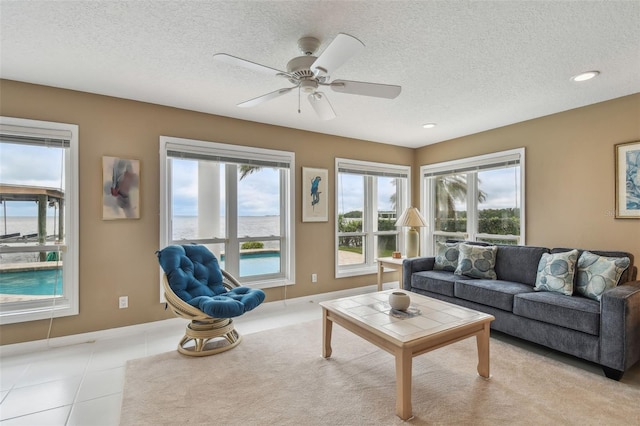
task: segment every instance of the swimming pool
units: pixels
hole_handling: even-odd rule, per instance
[[[62,295],[62,275],[61,271],[54,269],[29,271],[11,272],[3,272],[0,276],[0,294],[21,295],[48,296],[54,295],[54,284],[57,280],[55,291],[56,295]],[[250,253],[241,255],[240,264],[240,277],[246,277],[267,274],[274,274],[280,272],[280,257],[278,252],[264,252],[262,253]],[[224,256],[220,262],[221,268],[224,268]]]
[[[45,270],[12,272],[3,272],[0,276],[0,294],[23,295],[51,296],[55,294],[60,295],[62,294],[62,271],[55,269],[49,269]],[[55,293],[54,292],[54,283],[55,285]]]
[[[280,259],[279,252],[275,251],[267,251],[269,252],[253,253],[245,253],[241,254],[239,267],[240,271],[240,277],[244,277],[268,274],[280,273]],[[224,256],[222,256],[220,262],[220,267],[224,269]]]

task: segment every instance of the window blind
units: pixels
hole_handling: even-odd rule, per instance
[[[0,123],[0,142],[40,146],[48,146],[69,148],[72,136],[71,131],[67,130],[26,127]]]
[[[231,164],[248,165],[259,167],[265,167],[285,169],[289,169],[293,160],[293,155],[288,152],[279,152],[271,150],[264,150],[256,148],[247,148],[238,146],[237,150],[233,145],[214,143],[183,144],[176,142],[168,142],[166,148],[166,154],[168,158],[188,159],[202,161],[207,161]]]
[[[241,165],[249,165],[262,167],[283,168],[289,168],[291,164],[283,162],[254,159],[249,159],[208,154],[197,153],[176,151],[167,151],[167,157],[174,158],[210,161],[214,162],[238,164]]]
[[[398,168],[390,167],[387,165],[381,165],[369,163],[361,163],[354,161],[353,162],[347,161],[339,161],[337,165],[338,167],[338,173],[343,173],[360,175],[384,177],[399,178],[409,178],[409,171],[407,170],[407,166],[399,166]]]
[[[514,167],[520,164],[520,154],[513,154],[503,157],[492,158],[488,160],[478,160],[466,162],[458,164],[442,165],[431,168],[427,167],[423,173],[423,177],[435,177],[456,174],[484,171],[495,169]]]

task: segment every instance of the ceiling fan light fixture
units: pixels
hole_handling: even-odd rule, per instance
[[[421,126],[426,129],[430,129],[436,127],[437,124],[435,123],[426,123]]]
[[[571,78],[572,81],[577,82],[581,82],[589,80],[594,78],[600,74],[600,73],[601,72],[593,70],[595,71],[590,71],[581,73],[572,77]]]
[[[310,94],[315,92],[318,86],[318,85],[317,81],[313,80],[302,80],[299,85],[300,89],[302,92]]]

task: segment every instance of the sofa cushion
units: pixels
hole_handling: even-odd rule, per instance
[[[464,275],[470,277],[477,278],[496,279],[497,277],[494,269],[496,260],[497,246],[480,246],[462,243],[459,246],[458,265],[454,273],[457,275]]]
[[[534,289],[537,291],[546,291],[557,292],[566,295],[572,295],[576,263],[578,258],[578,250],[570,250],[572,251],[552,254],[546,253],[542,255],[538,267],[536,280]]]
[[[543,247],[529,246],[505,245],[498,245],[498,249],[496,257],[495,271],[499,280],[512,281],[527,284],[533,287],[535,283],[537,274],[537,270],[542,254],[549,253],[549,249]]]
[[[454,295],[459,298],[489,306],[511,312],[513,308],[513,303],[514,295],[524,293],[533,292],[532,286],[525,284],[514,282],[486,279],[474,279],[472,280],[460,280],[455,282],[454,287]]]
[[[630,259],[630,265],[628,269],[624,271],[619,281],[621,283],[625,283],[629,281],[633,281],[635,277],[636,268],[634,266],[634,256],[631,252],[617,251],[591,250],[588,250],[592,253],[599,256],[612,257],[626,257]],[[549,253],[553,253],[566,252],[572,250],[571,248],[553,248]],[[578,257],[579,258],[584,250],[584,249],[577,248],[578,252],[579,252]]]
[[[576,289],[577,293],[589,298],[600,301],[603,292],[618,285],[618,282],[623,272],[629,267],[630,261],[628,257],[613,257],[599,256],[588,251],[584,251],[578,259]]]
[[[438,241],[436,244],[434,270],[441,270],[453,272],[456,270],[458,264],[459,250],[459,243],[442,242]]]
[[[453,290],[454,281],[469,279],[471,278],[457,276],[448,271],[431,271],[422,271],[413,273],[411,277],[411,287],[452,297],[454,297],[454,288]]]
[[[514,297],[513,313],[520,316],[539,321],[594,335],[599,335],[600,323],[600,305],[597,301],[579,296],[567,297],[557,292],[534,292],[523,294],[519,294]]]

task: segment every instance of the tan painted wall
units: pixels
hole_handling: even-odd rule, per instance
[[[412,165],[414,169],[414,205],[419,205],[418,166],[519,147],[526,147],[526,193],[527,245],[537,245],[629,250],[640,258],[640,220],[614,220],[614,144],[640,139],[640,94],[626,97],[429,146],[416,150],[290,129],[114,98],[4,80],[0,80],[0,115],[77,124],[80,134],[80,316],[54,319],[51,337],[82,333],[154,321],[171,317],[158,302],[158,268],[154,252],[158,249],[159,209],[159,136],[164,135],[292,151],[296,153],[296,184],[300,189],[301,166],[328,168],[333,183],[335,157]],[[288,287],[286,296],[290,298],[374,284],[376,275],[339,279],[334,279],[334,204],[330,198],[329,223],[302,223],[300,203],[296,204],[296,285]],[[101,158],[104,154],[141,159],[141,219],[133,221],[101,221]],[[0,326],[0,345],[42,339],[47,336],[48,320]],[[281,300],[284,296],[283,288],[267,289],[267,301]],[[129,309],[118,310],[118,295],[129,295]],[[319,282],[313,285],[309,279],[312,272],[319,273]]]
[[[614,144],[640,140],[640,93],[621,98],[428,146],[416,150],[415,165],[424,165],[521,147],[525,147],[526,167],[526,244],[550,247],[578,247],[583,248],[625,250],[634,254],[636,266],[640,261],[640,219],[615,219]]]
[[[335,157],[349,158],[413,166],[414,149],[405,148],[290,129],[121,99],[4,80],[0,80],[0,115],[12,117],[79,124],[80,210],[80,315],[54,319],[51,337],[81,333],[154,321],[172,317],[159,302],[159,277],[158,264],[154,252],[159,249],[159,137],[163,135],[291,151],[295,152],[297,191],[301,188],[301,166],[328,168],[332,188]],[[334,279],[334,202],[330,199],[328,223],[302,223],[299,196],[296,208],[296,284],[287,288],[286,297],[291,298],[374,284],[376,275]],[[141,159],[141,220],[102,221],[101,192],[101,159],[103,155]],[[43,339],[47,336],[49,321],[35,321],[30,323],[5,325],[0,327],[0,344],[6,344]],[[285,296],[281,287],[267,290],[267,301],[280,300]],[[118,309],[120,295],[129,295],[129,309]],[[311,273],[318,273],[318,283],[311,284]]]

